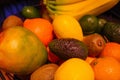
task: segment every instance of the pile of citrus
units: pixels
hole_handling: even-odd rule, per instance
[[[26,6],[22,13],[22,14],[25,18],[20,26],[18,23],[19,23],[16,18],[17,23],[12,26],[7,28],[3,27],[3,30],[0,35],[0,67],[1,71],[7,71],[12,74],[12,77],[14,74],[23,79],[23,76],[25,77],[24,80],[29,80],[25,76],[29,76],[29,79],[30,80],[120,80],[120,46],[119,42],[110,41],[101,33],[107,21],[104,19],[99,18],[93,15],[85,15],[81,20],[77,20],[73,17],[68,15],[62,15],[55,17],[52,21],[44,18],[35,8],[35,7]],[[78,43],[75,44],[69,41],[67,42],[68,43],[64,42],[59,46],[59,44],[55,42],[51,45],[55,47],[56,47],[57,52],[66,52],[65,54],[55,55],[54,51],[51,50],[49,46],[51,42],[55,39],[59,40],[63,38],[66,39],[76,39],[86,45],[86,52],[87,56],[86,59],[79,58],[77,57],[73,57],[69,54],[68,47],[70,48],[71,52],[74,52],[75,48],[77,53],[73,53],[74,55],[78,55],[77,52],[78,49],[81,49],[82,56],[84,57],[85,56],[83,48],[84,49],[83,45],[82,45]],[[72,57],[71,58],[66,60],[61,59],[60,56],[64,56],[68,57],[68,55]],[[32,10],[32,13],[27,13],[27,9]],[[94,54],[94,56],[90,56],[89,54]],[[98,34],[97,36],[93,36],[94,34]],[[9,19],[8,22],[11,22],[11,19]],[[77,46],[81,45],[80,47],[76,47],[77,44]],[[119,40],[119,35],[118,38]],[[62,50],[64,51],[59,51]]]

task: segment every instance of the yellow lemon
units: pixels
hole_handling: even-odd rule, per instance
[[[54,19],[52,25],[53,23],[53,28],[56,36],[59,38],[74,38],[79,40],[83,40],[83,32],[81,27],[79,23],[74,17],[66,15],[58,15],[60,16],[56,16]]]
[[[71,58],[69,59],[60,65],[60,66],[55,73],[54,80],[94,80],[94,73],[92,67],[85,61],[79,58]]]

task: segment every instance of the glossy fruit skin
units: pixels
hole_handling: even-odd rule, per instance
[[[95,33],[96,30],[98,25],[98,18],[96,16],[92,15],[84,15],[83,17],[78,20],[82,28],[84,35],[86,35],[90,34]]]
[[[59,38],[74,38],[79,40],[83,40],[83,32],[81,27],[79,23],[74,17],[67,15],[58,15],[60,16],[56,16],[52,23],[53,25],[54,32],[58,39]]]
[[[36,34],[39,39],[43,42],[45,46],[47,46],[49,42],[53,39],[53,27],[49,20],[48,20],[41,18],[36,18],[32,19],[26,19],[23,24],[23,26],[31,31]]]
[[[34,18],[41,17],[41,15],[39,11],[36,7],[32,6],[24,6],[21,13],[22,13],[22,15],[26,18]]]
[[[49,50],[49,47],[47,47],[48,55],[48,60],[49,62],[57,64],[60,64],[64,61],[61,59]]]
[[[96,33],[100,33],[101,35],[102,31],[102,30],[107,22],[107,20],[102,18],[98,18],[98,26],[96,30]]]
[[[31,73],[35,70],[42,65],[46,63],[47,59],[47,52],[46,48],[43,44],[37,37],[37,36],[30,31],[28,30],[23,27],[12,27],[4,31],[0,34],[0,68],[12,73],[19,75],[27,75]]]
[[[94,80],[94,73],[90,65],[85,61],[81,59],[77,58],[72,58],[70,59],[69,59],[60,65],[59,67],[55,73],[54,78],[54,80]]]

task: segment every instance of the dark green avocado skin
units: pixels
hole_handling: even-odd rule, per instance
[[[50,42],[48,46],[49,46],[50,51],[59,57],[64,60],[66,60],[70,58],[80,58],[84,60],[85,60],[88,55],[88,51],[87,47],[83,42],[76,39],[70,38],[62,38],[60,39],[55,39]]]
[[[120,24],[112,22],[107,22],[104,27],[102,32],[104,32],[102,34],[111,42],[116,42],[120,44]]]

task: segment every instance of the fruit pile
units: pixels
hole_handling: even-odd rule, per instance
[[[116,4],[117,4],[118,0],[113,1],[113,0],[100,1],[98,7],[97,5],[98,3],[94,4],[93,6],[88,9],[84,8],[83,13],[81,9],[85,6],[80,7],[75,5],[82,4],[89,4],[93,1],[89,2],[90,0],[76,0],[75,1],[71,0],[62,1],[44,0],[44,4],[42,4],[42,10],[38,10],[38,8],[31,6],[26,6],[21,10],[21,14],[24,18],[24,19],[14,14],[7,17],[3,22],[1,26],[0,39],[0,80],[120,80],[120,51],[120,24],[113,22],[107,20],[107,19],[99,17],[100,14],[105,12]],[[74,7],[69,6],[76,6],[76,8],[73,12]],[[76,13],[79,9],[82,12]],[[98,13],[99,9],[102,9],[99,14]],[[71,7],[68,9],[63,7]],[[100,8],[101,4],[104,7]],[[72,15],[76,14],[75,17],[71,15],[74,14]],[[103,8],[107,8],[104,11]],[[103,5],[106,3],[108,5]],[[77,1],[78,3],[74,2]],[[65,13],[70,13],[68,14]]]

